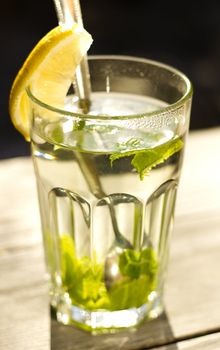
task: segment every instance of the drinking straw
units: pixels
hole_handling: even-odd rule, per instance
[[[90,106],[90,99],[91,87],[89,71],[88,66],[86,54],[80,64],[76,70],[75,85],[76,93],[79,99],[79,107],[82,109],[83,113],[88,113]],[[82,18],[80,5],[79,0],[54,0],[56,10],[58,19],[60,25],[67,26],[71,26],[75,21],[79,26],[83,28],[83,22]],[[84,175],[88,185],[91,191],[97,198],[107,197],[103,190],[94,164],[87,159],[84,154],[79,152],[75,152],[75,156]],[[113,229],[116,236],[124,237],[120,234],[118,226],[115,212],[114,207],[110,199],[108,205],[109,206],[111,219],[112,219]]]
[[[76,70],[75,80],[74,85],[76,93],[79,99],[79,103],[78,104],[83,113],[88,113],[90,106],[90,99],[91,87],[89,71],[87,59],[86,54],[80,64]],[[83,29],[83,23],[80,5],[79,0],[54,0],[56,10],[58,19],[60,25],[66,26],[70,26],[76,22]]]

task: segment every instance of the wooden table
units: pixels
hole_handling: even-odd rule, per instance
[[[182,178],[178,196],[175,227],[172,241],[170,262],[165,299],[166,303],[166,312],[158,319],[144,324],[136,333],[124,332],[109,336],[103,335],[95,337],[69,326],[62,326],[50,319],[47,292],[47,286],[44,276],[44,264],[34,174],[30,158],[19,158],[0,161],[0,274],[1,278],[0,287],[0,350],[15,350],[51,350],[119,349],[130,350],[135,349],[186,350],[215,350],[220,349],[220,128],[216,128],[192,133],[189,135]]]

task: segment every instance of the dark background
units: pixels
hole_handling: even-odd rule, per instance
[[[194,96],[190,129],[198,129],[220,125],[220,1],[186,1],[182,2],[138,0],[134,1],[122,0],[81,0],[85,28],[92,34],[95,40],[90,50],[90,54],[120,54],[140,56],[162,61],[181,70],[192,80],[194,87]],[[56,14],[52,0],[11,0],[7,2],[0,0],[0,60],[0,158],[5,158],[29,154],[29,146],[11,124],[8,113],[8,98],[10,87],[17,72],[27,55],[41,37],[53,27],[57,25]]]

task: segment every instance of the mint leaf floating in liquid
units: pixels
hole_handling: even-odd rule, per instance
[[[183,148],[184,142],[179,138],[177,138],[158,146],[154,148],[150,148],[145,150],[134,150],[126,152],[115,152],[110,155],[111,166],[114,161],[121,158],[130,156],[134,156],[131,163],[140,175],[140,179],[143,180],[144,176],[148,175],[151,169],[155,167],[159,164],[165,161],[173,155],[178,152]]]

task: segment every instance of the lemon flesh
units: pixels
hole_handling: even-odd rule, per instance
[[[69,88],[74,79],[76,68],[92,43],[92,39],[90,34],[76,24],[70,28],[64,28],[60,26],[56,27],[43,37],[34,48],[27,58],[15,79],[11,89],[9,101],[9,112],[14,125],[24,136],[28,141],[30,138],[30,110],[28,97],[25,89],[29,87],[34,95],[39,99],[45,103],[59,108],[63,108],[66,96]]]

